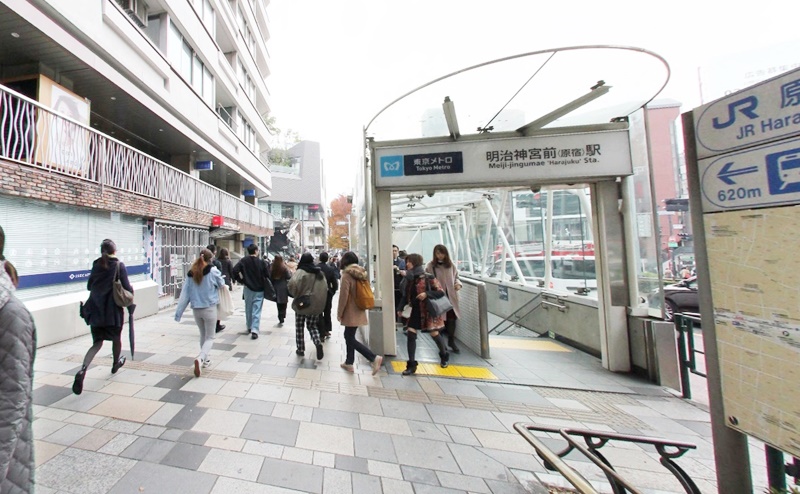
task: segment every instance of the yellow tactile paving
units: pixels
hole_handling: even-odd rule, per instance
[[[455,365],[451,364],[446,368],[441,368],[438,363],[427,363],[419,362],[417,369],[416,374],[423,375],[450,377],[461,377],[473,379],[498,380],[498,378],[487,368],[471,366]],[[393,360],[391,364],[394,371],[400,374],[406,367],[406,361]]]
[[[491,338],[490,343],[490,348],[518,349],[559,352],[570,352],[573,351],[555,341],[549,340],[535,340],[508,338]]]

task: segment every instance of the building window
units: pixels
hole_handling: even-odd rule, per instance
[[[295,218],[295,208],[293,204],[282,204],[281,207],[281,217],[284,218]]]
[[[240,34],[242,37],[247,47],[250,51],[251,55],[255,52],[255,38],[252,33],[242,10],[241,5],[237,5],[237,22]]]
[[[238,67],[239,65],[238,76],[239,82],[241,86],[244,90],[246,95],[253,101],[256,95],[255,93],[256,89],[254,83],[250,77],[243,63],[239,60]]]
[[[247,148],[252,151],[257,152],[255,133],[254,129],[241,113],[237,111],[237,120],[239,128],[237,130],[240,138]]]
[[[214,10],[211,4],[210,0],[193,0],[194,7],[199,17],[213,38],[215,35],[215,19]]]
[[[214,78],[210,71],[205,67],[203,62],[188,42],[181,33],[176,24],[170,22],[170,26],[167,45],[167,57],[170,63],[173,67],[192,87],[203,100],[211,106],[214,101]]]

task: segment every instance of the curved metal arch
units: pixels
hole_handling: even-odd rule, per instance
[[[637,47],[621,45],[604,45],[580,45],[558,48],[554,48],[530,52],[504,57],[470,66],[434,79],[402,95],[391,102],[374,115],[364,128],[364,136],[366,136],[370,126],[382,113],[398,102],[418,91],[453,76],[479,68],[506,61],[531,56],[544,54],[587,49],[608,49],[639,52],[653,57],[661,61],[667,72],[665,80],[661,87],[646,101],[639,108],[644,107],[656,97],[666,86],[670,80],[671,72],[668,62],[661,56],[656,53],[646,49]]]

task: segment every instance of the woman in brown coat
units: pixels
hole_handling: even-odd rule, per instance
[[[440,364],[442,368],[447,368],[449,359],[449,354],[439,331],[444,327],[444,319],[440,316],[434,316],[428,312],[426,298],[436,299],[445,296],[440,284],[432,274],[425,274],[422,255],[417,254],[409,254],[406,258],[406,275],[403,288],[403,304],[411,305],[411,314],[408,318],[407,341],[408,359],[407,368],[403,371],[403,375],[411,375],[415,373],[418,364],[415,358],[417,331],[429,332],[439,348]]]
[[[345,327],[346,361],[340,366],[349,372],[354,372],[354,366],[355,350],[372,363],[372,375],[376,375],[382,366],[383,356],[378,356],[367,347],[356,339],[356,331],[358,326],[368,325],[366,311],[358,307],[355,303],[357,282],[368,279],[366,270],[358,265],[358,259],[355,253],[346,251],[341,260],[341,266],[342,272],[337,313],[337,320]]]
[[[446,246],[439,244],[433,248],[433,258],[426,266],[426,272],[434,275],[441,285],[446,295],[449,299],[453,307],[445,316],[445,332],[448,337],[448,345],[455,354],[461,353],[455,342],[456,321],[460,316],[458,291],[463,287],[458,276],[458,271],[455,265],[451,260]]]

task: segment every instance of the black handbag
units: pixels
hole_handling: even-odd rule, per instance
[[[81,318],[85,321],[86,325],[90,325],[90,312],[88,306],[90,299],[85,302],[80,302],[79,310],[79,314]]]
[[[435,317],[439,317],[447,313],[448,311],[453,310],[453,306],[447,295],[437,298],[426,297],[428,313]],[[428,291],[430,291],[430,283],[426,278],[426,283]]]
[[[276,302],[277,298],[277,294],[275,290],[274,286],[269,276],[264,277],[264,298],[270,301]]]
[[[264,299],[274,302],[277,300],[277,294],[271,279],[271,270],[269,264],[260,259],[262,270],[266,265],[266,270],[263,276],[264,294]]]

